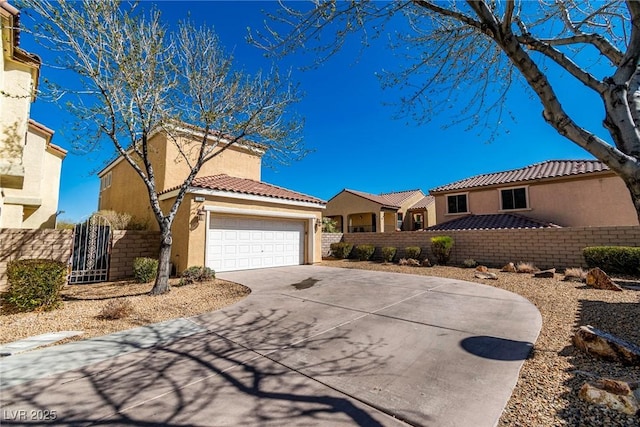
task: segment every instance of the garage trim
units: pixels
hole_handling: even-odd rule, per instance
[[[215,213],[231,215],[259,217],[266,217],[290,219],[299,219],[307,221],[307,231],[305,234],[307,249],[306,253],[307,255],[303,261],[305,263],[312,263],[315,258],[315,228],[317,220],[316,216],[312,214],[305,214],[264,210],[260,210],[236,208],[205,205],[203,208],[208,214],[206,216],[205,229],[209,231],[210,221],[210,214]],[[208,259],[208,246],[208,233],[205,233],[205,260]]]

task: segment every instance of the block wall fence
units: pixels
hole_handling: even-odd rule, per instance
[[[35,230],[17,229],[0,229],[0,291],[5,290],[7,285],[6,271],[7,263],[13,260],[39,258],[51,259],[63,262],[69,262],[71,256],[73,241],[73,230],[39,229]],[[117,280],[132,276],[132,267],[133,259],[137,257],[157,257],[159,252],[160,234],[154,231],[120,230],[113,230],[110,267],[109,274],[109,280]]]
[[[640,226],[616,226],[614,227],[581,227],[534,229],[479,230],[398,232],[390,233],[332,233],[331,242],[341,236],[342,241],[354,244],[371,244],[376,246],[375,259],[381,259],[381,248],[385,246],[395,246],[398,250],[396,258],[404,257],[404,248],[410,246],[419,246],[430,260],[434,259],[430,249],[430,237],[445,235],[451,236],[455,241],[452,253],[451,265],[461,264],[465,259],[473,259],[482,264],[492,267],[501,267],[508,262],[529,262],[542,269],[555,268],[587,267],[581,252],[586,246],[640,246]],[[328,244],[326,250],[323,245],[323,253],[329,253]]]

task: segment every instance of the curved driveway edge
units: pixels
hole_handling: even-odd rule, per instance
[[[218,274],[220,278],[250,286],[253,294],[232,306],[189,319],[206,330],[170,343],[130,353],[79,369],[74,375],[60,374],[6,389],[2,396],[4,413],[35,410],[56,410],[56,425],[115,424],[214,425],[293,426],[338,425],[495,426],[518,378],[519,371],[541,329],[541,315],[529,301],[513,293],[476,283],[432,277],[315,266],[300,266]]]

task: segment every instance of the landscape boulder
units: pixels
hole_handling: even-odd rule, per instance
[[[573,346],[587,354],[593,355],[605,360],[619,362],[626,365],[636,366],[640,365],[640,347],[635,344],[627,342],[609,333],[597,329],[589,325],[585,326],[581,326],[573,337]]]
[[[586,278],[586,284],[590,286],[594,287],[598,289],[609,290],[622,291],[622,288],[613,282],[605,272],[599,268],[596,267],[588,271]]]
[[[555,276],[556,269],[554,268],[552,269],[550,269],[541,271],[534,273],[534,277],[537,278],[554,278]]]
[[[603,378],[592,382],[588,382],[583,385],[579,392],[579,397],[583,400],[593,404],[604,406],[617,411],[630,415],[637,415],[640,408],[638,397],[639,392],[637,383],[629,383],[611,379]]]
[[[514,263],[512,262],[510,262],[504,266],[501,270],[503,272],[507,272],[514,273],[517,271]]]
[[[487,267],[483,265],[479,265],[474,269],[478,272],[485,273],[489,271],[488,267]]]

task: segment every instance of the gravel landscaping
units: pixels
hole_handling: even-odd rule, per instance
[[[525,361],[517,384],[499,422],[499,426],[640,426],[640,418],[626,415],[585,403],[578,398],[578,391],[584,382],[594,377],[605,377],[630,381],[640,381],[640,367],[627,367],[617,363],[598,361],[575,350],[571,343],[572,336],[579,326],[588,324],[634,343],[640,343],[640,284],[633,278],[616,281],[626,289],[622,292],[597,290],[580,283],[562,281],[563,276],[557,273],[555,278],[533,278],[531,274],[503,273],[491,268],[499,280],[482,280],[474,277],[475,270],[455,267],[417,267],[359,261],[327,260],[321,264],[332,267],[355,268],[443,277],[481,283],[514,292],[528,299],[541,311],[543,326],[531,357]],[[66,286],[63,292],[65,300],[63,308],[47,312],[8,314],[5,309],[0,317],[0,344],[43,333],[67,330],[85,331],[83,335],[69,340],[86,338],[179,317],[186,317],[225,307],[247,296],[250,291],[244,286],[219,280],[184,286],[173,286],[170,294],[154,297],[146,295],[153,284],[137,284],[129,282]],[[129,300],[134,308],[133,313],[123,319],[105,320],[97,318],[106,304],[121,300]]]
[[[216,310],[234,303],[247,296],[251,291],[244,286],[220,280],[215,280],[176,287],[178,279],[171,279],[172,287],[169,293],[158,296],[147,295],[153,284],[140,284],[126,281],[84,285],[66,285],[62,292],[64,300],[63,307],[52,311],[8,314],[5,308],[0,316],[0,344],[5,343],[40,334],[68,330],[83,331],[82,335],[61,341],[56,344],[75,340],[89,338],[175,318],[192,316],[209,311]],[[99,315],[106,306],[124,300],[129,300],[134,311],[123,319],[107,320],[100,319]]]
[[[475,270],[455,267],[417,267],[345,260],[326,260],[323,265],[334,267],[355,268],[443,277],[481,283],[514,292],[528,299],[540,310],[543,320],[543,325],[532,355],[523,365],[518,382],[499,422],[499,426],[640,426],[640,418],[590,405],[578,398],[578,389],[594,375],[629,381],[640,381],[640,367],[629,367],[616,363],[598,361],[575,350],[570,340],[578,326],[589,324],[599,329],[612,333],[629,342],[640,343],[640,290],[636,290],[638,283],[630,278],[616,281],[626,287],[623,292],[592,289],[581,283],[562,281],[563,275],[557,273],[555,278],[533,278],[531,274],[504,273],[494,269],[489,270],[498,275],[498,280],[482,280],[474,277]]]

